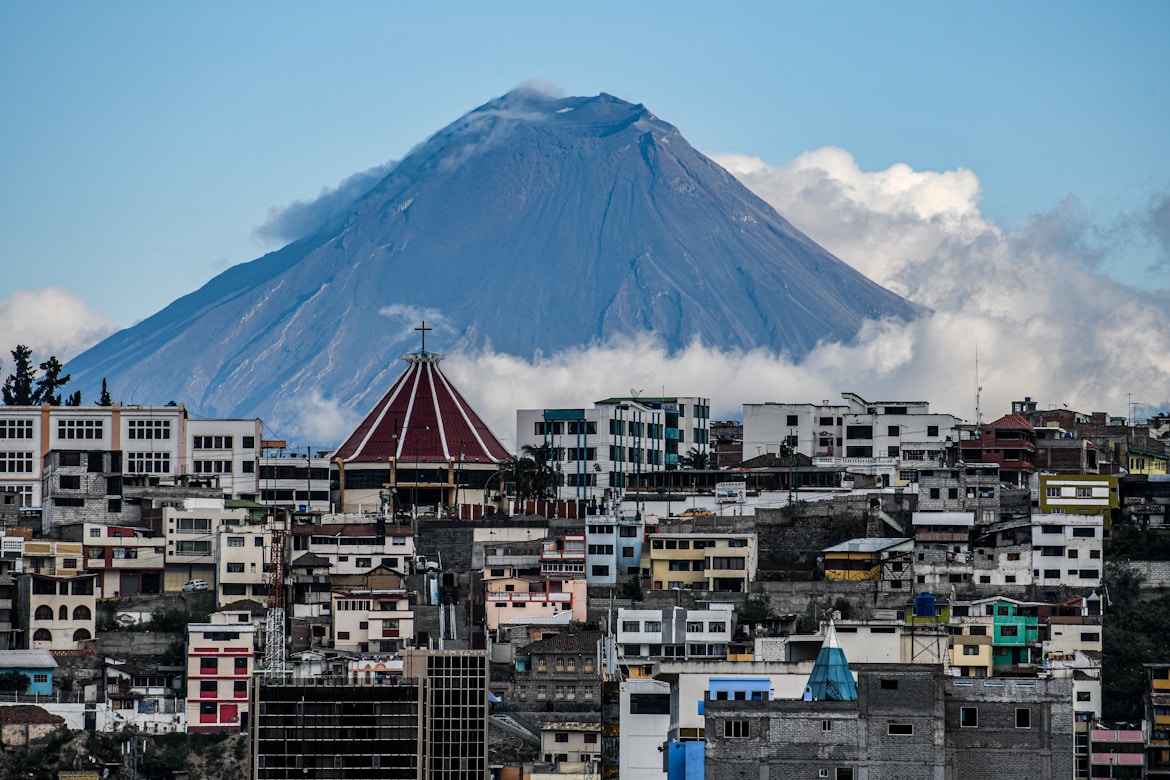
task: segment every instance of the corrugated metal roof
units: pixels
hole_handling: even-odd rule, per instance
[[[58,664],[49,650],[32,649],[34,650],[14,650],[0,651],[0,667],[23,668],[56,668]]]

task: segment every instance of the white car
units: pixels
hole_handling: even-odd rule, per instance
[[[207,582],[201,579],[192,579],[182,586],[182,592],[189,592],[204,591],[208,590],[208,586]]]

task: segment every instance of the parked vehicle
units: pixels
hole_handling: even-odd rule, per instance
[[[189,592],[206,591],[209,587],[207,582],[201,579],[192,579],[183,585],[182,590],[184,592]]]

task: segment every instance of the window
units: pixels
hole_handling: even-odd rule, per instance
[[[233,436],[193,436],[193,448],[198,449],[232,449],[233,445]]]
[[[939,437],[939,426],[935,425],[927,425],[927,437]]]
[[[204,518],[178,518],[175,522],[175,529],[177,533],[209,533],[211,529],[211,520]]]
[[[941,494],[939,488],[929,488],[929,499],[939,499]]]
[[[1081,632],[1080,637],[1081,641],[1086,642],[1100,642],[1100,632]]]
[[[976,707],[960,707],[960,726],[964,728],[974,728],[978,726],[978,711]]]
[[[215,680],[204,680],[200,682],[200,694],[207,694],[216,695],[218,691],[218,682]]]
[[[724,722],[724,737],[731,739],[742,739],[750,737],[749,721],[745,719],[737,719],[735,720],[728,720]]]
[[[161,473],[170,473],[170,452],[128,452],[126,459],[126,468],[128,472],[138,474]]]
[[[42,604],[36,608],[34,615],[34,620],[53,620],[54,614],[51,607]]]
[[[880,688],[884,690],[897,690],[899,681],[896,679],[882,678],[880,681]]]
[[[89,607],[85,605],[79,605],[74,608],[72,618],[74,621],[89,620],[92,618],[92,613]]]
[[[644,632],[661,632],[662,628],[661,621],[644,621]]]
[[[132,440],[170,439],[170,420],[129,420],[128,425],[128,438]]]
[[[554,736],[555,742],[560,743],[567,743],[569,740],[569,734],[562,732],[557,732]]]
[[[889,723],[887,727],[887,734],[893,736],[912,736],[914,733],[914,728],[913,724],[909,724]]]
[[[63,474],[58,477],[59,487],[64,490],[77,490],[81,489],[81,484],[80,475],[65,475]]]
[[[687,622],[686,627],[686,631],[689,633],[702,633],[704,630],[704,623],[700,622]]]
[[[1016,708],[1015,712],[1016,728],[1021,729],[1027,729],[1031,728],[1030,708]]]
[[[831,731],[832,727],[832,720],[825,719],[821,721],[821,728],[823,732]]]
[[[1076,700],[1079,702],[1087,702],[1091,701],[1091,693],[1088,691],[1078,691],[1076,694]]]
[[[1091,527],[1074,527],[1072,531],[1074,537],[1083,538],[1095,538],[1095,529]]]
[[[234,658],[234,669],[237,673],[242,672],[246,672],[248,667],[248,659],[244,657]]]
[[[966,656],[975,656],[979,655],[979,645],[963,645],[963,654]]]
[[[200,660],[200,671],[203,672],[210,671],[214,672],[218,670],[218,658],[212,657],[202,657]]]
[[[226,565],[226,569],[227,573],[243,573],[245,569],[243,562],[228,562]]]
[[[0,473],[32,473],[33,469],[33,456],[32,452],[0,452]]]
[[[640,625],[639,621],[622,621],[622,630],[626,632],[636,632],[640,631]]]
[[[69,419],[58,421],[58,427],[57,438],[64,440],[85,439],[90,440],[103,438],[103,420],[85,420]]]
[[[1088,487],[1076,487],[1076,498],[1092,498],[1092,489]]]
[[[244,547],[244,537],[228,537],[228,547],[237,548]]]
[[[0,439],[33,439],[33,421],[30,419],[11,419],[9,420],[0,420]]]

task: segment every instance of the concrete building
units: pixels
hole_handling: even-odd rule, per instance
[[[598,723],[567,721],[553,721],[545,723],[541,731],[541,745],[540,749],[544,762],[553,764],[558,772],[565,765],[586,765],[586,775],[593,776],[598,774],[600,762],[600,727]]]
[[[180,507],[167,506],[162,509],[162,522],[166,543],[166,558],[163,587],[167,591],[179,591],[187,581],[200,578],[214,587],[217,573],[216,554],[220,526],[228,527],[244,525],[248,513],[243,509],[226,509],[222,498],[198,499],[191,498],[183,501]]]
[[[186,714],[188,732],[218,733],[222,731],[238,733],[249,709],[249,685],[251,680],[255,642],[255,628],[251,623],[189,623],[187,633]]]
[[[1040,474],[1039,479],[1038,503],[1041,514],[1067,514],[1107,516],[1119,506],[1119,484],[1117,476],[1089,475]]]
[[[292,775],[310,780],[344,777],[359,780],[487,780],[487,662],[484,653],[471,651],[411,651],[402,658],[401,672],[357,677],[357,684],[345,676],[325,676],[307,680],[277,677],[259,678],[255,693],[252,738],[252,776],[257,780],[282,779]]]
[[[1101,587],[1103,572],[1103,517],[1097,514],[1037,514],[1032,516],[1033,576],[1035,586],[1066,586],[1096,589]]]
[[[568,611],[576,622],[585,622],[587,614],[587,581],[584,573],[586,557],[585,534],[566,534],[562,538],[508,547],[484,547],[484,580],[487,629],[492,630],[517,618],[527,620],[538,617],[550,617]]]
[[[1021,414],[1009,414],[985,425],[962,427],[959,432],[959,457],[966,463],[993,463],[999,466],[1001,479],[1004,483],[1028,487],[1036,470],[1036,433],[1032,425]]]
[[[330,472],[331,462],[326,451],[296,453],[288,450],[284,441],[263,440],[259,466],[259,501],[269,506],[276,507],[298,514],[323,514],[332,512],[334,508],[330,501]]]
[[[668,590],[675,589],[714,592],[747,592],[756,575],[758,564],[757,536],[753,533],[679,533],[657,532],[648,534],[642,557],[642,586],[655,590]]]
[[[344,652],[391,654],[415,644],[414,618],[409,593],[400,587],[338,587],[333,590],[332,605],[334,649]]]
[[[271,529],[266,525],[220,524],[216,530],[216,574],[213,582],[219,607],[247,597],[265,604],[269,593],[269,564],[271,548]]]
[[[36,407],[0,406],[0,491],[18,494],[23,505],[42,508],[45,528],[52,522],[100,521],[98,516],[109,512],[118,522],[138,524],[140,516],[124,517],[126,488],[176,483],[192,477],[203,478],[226,498],[254,499],[258,496],[256,475],[261,425],[259,420],[190,420],[183,405],[152,407],[114,405],[77,407],[41,405]]]
[[[165,538],[154,534],[151,528],[123,526],[87,522],[60,526],[61,537],[82,544],[85,571],[97,574],[97,599],[122,598],[143,594],[149,595],[162,593],[162,580],[165,563]]]
[[[618,658],[627,666],[641,666],[656,658],[708,658],[725,659],[734,629],[734,612],[731,604],[711,606],[707,609],[689,609],[678,607],[659,609],[619,609],[616,618]]]
[[[1145,765],[1148,779],[1165,780],[1170,777],[1170,663],[1143,665],[1147,675],[1148,687],[1145,696],[1145,719],[1148,726],[1148,738],[1145,749]]]
[[[783,403],[744,404],[743,453],[746,459],[762,453],[779,454],[792,451],[811,457],[817,465],[842,464],[866,474],[880,473],[903,485],[913,482],[918,469],[941,465],[949,441],[957,440],[956,428],[960,420],[953,415],[932,413],[926,401],[868,401],[854,393],[844,392],[844,404]]]
[[[624,489],[642,486],[644,474],[676,469],[693,451],[706,457],[710,447],[710,399],[697,397],[639,397],[612,397],[596,402],[593,408],[518,410],[517,415],[517,446],[521,451],[526,446],[550,446],[557,475],[559,497],[586,500],[616,500]]]
[[[294,526],[290,533],[294,558],[306,552],[328,561],[331,574],[341,575],[364,574],[377,567],[384,566],[404,574],[413,572],[412,563],[415,553],[415,538],[409,525],[388,524],[379,516],[325,515],[320,524]]]
[[[585,712],[594,710],[599,706],[601,677],[599,661],[599,646],[601,634],[595,631],[582,632],[564,632],[530,643],[519,650],[515,657],[514,679],[508,703],[514,710],[536,712]]]
[[[585,571],[587,582],[592,585],[613,585],[630,576],[638,577],[642,553],[644,526],[640,512],[628,509],[622,509],[610,514],[590,517],[586,526],[586,550]]]
[[[17,576],[17,609],[22,640],[28,650],[70,651],[82,649],[95,638],[96,624],[95,575],[55,576],[30,573]]]
[[[944,776],[953,778],[1002,777],[1065,778],[1073,776],[1073,744],[1071,684],[1068,680],[982,681],[945,678],[938,666],[891,665],[855,666],[857,700],[706,700],[707,780],[730,780],[746,775],[755,777],[766,770],[769,776],[846,779],[883,778],[934,780]]]

